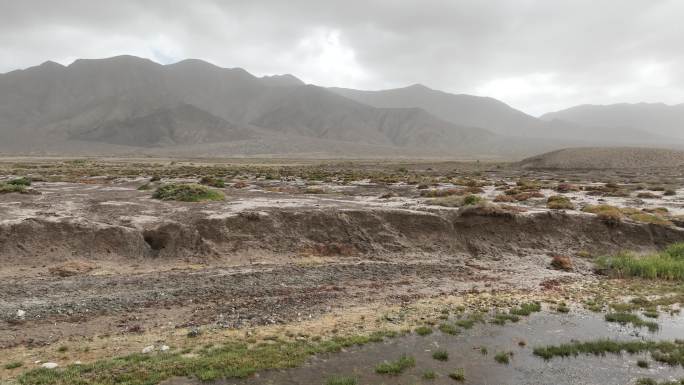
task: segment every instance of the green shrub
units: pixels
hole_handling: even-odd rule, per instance
[[[11,180],[7,182],[6,183],[10,185],[21,186],[30,186],[31,184],[31,179],[24,177],[20,177],[22,178],[16,178]]]
[[[454,380],[460,382],[465,381],[465,372],[463,368],[458,368],[453,372],[449,373],[449,377]]]
[[[463,205],[467,206],[470,205],[475,205],[482,202],[483,200],[483,198],[477,195],[467,195],[463,200]]]
[[[566,209],[570,210],[574,209],[574,205],[569,198],[561,195],[556,195],[548,198],[547,201],[547,207],[550,209],[561,210]]]
[[[224,196],[221,192],[209,189],[204,186],[196,184],[170,184],[159,187],[153,195],[154,198],[162,200],[171,200],[187,202],[214,201],[223,200]]]
[[[512,353],[510,352],[497,352],[494,357],[495,361],[501,364],[509,364],[510,362],[510,357]]]
[[[433,359],[441,361],[447,361],[449,357],[449,355],[447,351],[445,350],[435,350],[432,355]]]
[[[424,371],[422,376],[424,380],[425,379],[431,380],[436,378],[437,376],[434,370],[429,369]]]
[[[26,193],[27,191],[26,186],[24,185],[16,185],[4,183],[0,183],[0,194],[9,193]]]

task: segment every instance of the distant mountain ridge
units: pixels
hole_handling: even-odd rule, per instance
[[[655,135],[684,139],[684,104],[670,105],[662,103],[621,103],[609,105],[582,105],[559,111],[544,114],[541,119],[547,121],[564,121],[582,125],[590,125],[598,127],[618,127],[645,130]]]
[[[166,65],[137,57],[124,55],[105,59],[80,59],[67,66],[49,61],[37,66],[0,74],[0,153],[18,153],[59,154],[69,152],[160,154],[212,155],[267,155],[308,153],[359,156],[435,156],[479,158],[514,157],[570,146],[593,145],[674,145],[677,141],[641,128],[588,125],[569,120],[535,118],[492,98],[451,94],[419,85],[390,90],[372,91],[320,87],[304,83],[293,75],[254,76],[242,68],[223,68],[201,60],[189,59]]]
[[[499,135],[527,138],[543,138],[570,141],[592,140],[594,144],[628,144],[667,143],[670,135],[658,134],[648,134],[646,130],[634,127],[600,126],[572,121],[539,119],[515,109],[500,101],[492,98],[461,94],[452,94],[432,89],[420,84],[416,84],[408,87],[377,91],[364,91],[341,88],[329,88],[334,92],[360,102],[377,107],[392,108],[418,107],[447,121],[454,123],[477,127],[484,127]]]
[[[0,75],[0,135],[19,136],[29,133],[48,136],[53,140],[83,140],[138,147],[152,147],[197,144],[208,142],[246,140],[276,134],[289,134],[320,139],[382,146],[413,147],[442,151],[474,148],[495,135],[482,128],[461,126],[441,120],[417,108],[376,108],[346,98],[319,87],[305,84],[291,74],[258,78],[241,69],[226,69],[198,60],[185,60],[171,65],[161,65],[148,60],[126,55],[107,59],[79,60],[68,66],[47,62],[37,67]]]

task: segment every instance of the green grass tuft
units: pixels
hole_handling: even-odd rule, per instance
[[[443,323],[439,325],[439,330],[443,333],[451,335],[457,335],[460,331],[458,327],[453,324],[449,323]]]
[[[433,359],[441,361],[447,361],[449,357],[449,355],[447,351],[445,350],[435,350],[432,355]]]
[[[541,304],[537,302],[530,303],[524,303],[519,306],[521,307],[511,309],[509,313],[513,315],[522,316],[528,316],[534,312],[538,312],[541,311]]]
[[[465,381],[465,372],[463,368],[459,368],[454,371],[450,373],[449,372],[449,377],[454,380],[460,382]]]
[[[333,376],[327,380],[325,384],[328,385],[356,385],[357,383],[357,379],[353,377],[337,376]]]
[[[638,316],[634,314],[630,313],[624,313],[618,312],[616,313],[607,313],[605,316],[605,320],[608,322],[620,323],[618,324],[625,325],[630,324],[635,327],[647,327],[649,331],[654,332],[658,330],[660,326],[656,323],[651,321],[646,321],[642,319]]]
[[[432,328],[428,326],[420,326],[415,329],[415,331],[416,333],[421,336],[426,336],[432,334],[433,332]]]
[[[637,277],[647,279],[654,279],[676,281],[684,281],[684,243],[677,243],[672,245],[662,252],[645,256],[638,256],[628,253],[621,253],[614,256],[599,258],[597,262],[598,266],[606,270],[610,275],[621,278],[628,277]]]
[[[415,358],[406,355],[402,355],[398,360],[389,362],[385,362],[377,365],[375,369],[376,373],[381,374],[397,375],[400,374],[407,369],[415,366]]]
[[[497,362],[501,364],[509,364],[510,360],[511,352],[499,352],[495,354],[494,359]]]
[[[10,370],[18,368],[23,366],[23,364],[24,363],[16,361],[18,362],[11,362],[4,365],[4,369]]]
[[[629,341],[620,341],[605,339],[583,342],[575,342],[553,346],[538,347],[533,350],[534,355],[549,360],[555,357],[574,357],[581,354],[588,355],[602,356],[608,353],[615,354],[620,354],[624,351],[630,354],[636,354],[644,352],[650,352],[653,359],[659,362],[666,363],[673,366],[678,365],[684,365],[684,341],[677,340],[673,342],[665,341],[658,342],[654,341],[635,340]]]
[[[170,184],[159,187],[153,195],[154,198],[162,200],[171,200],[187,202],[214,201],[223,200],[224,196],[221,192],[213,190],[201,185],[195,184]]]

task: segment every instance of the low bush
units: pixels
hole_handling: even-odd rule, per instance
[[[566,209],[570,210],[574,209],[574,205],[568,197],[563,196],[559,195],[548,197],[547,202],[547,206],[549,209],[562,210]]]
[[[224,196],[221,192],[213,190],[201,185],[195,184],[168,184],[158,188],[153,195],[153,198],[163,200],[170,200],[188,202],[213,201],[223,200]]]

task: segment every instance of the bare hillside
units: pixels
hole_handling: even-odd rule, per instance
[[[604,148],[594,147],[592,148],[568,148],[539,155],[521,161],[521,166],[525,168],[568,169],[609,169],[632,168],[668,168],[684,166],[684,151],[680,151],[668,149],[625,147],[614,147]]]

